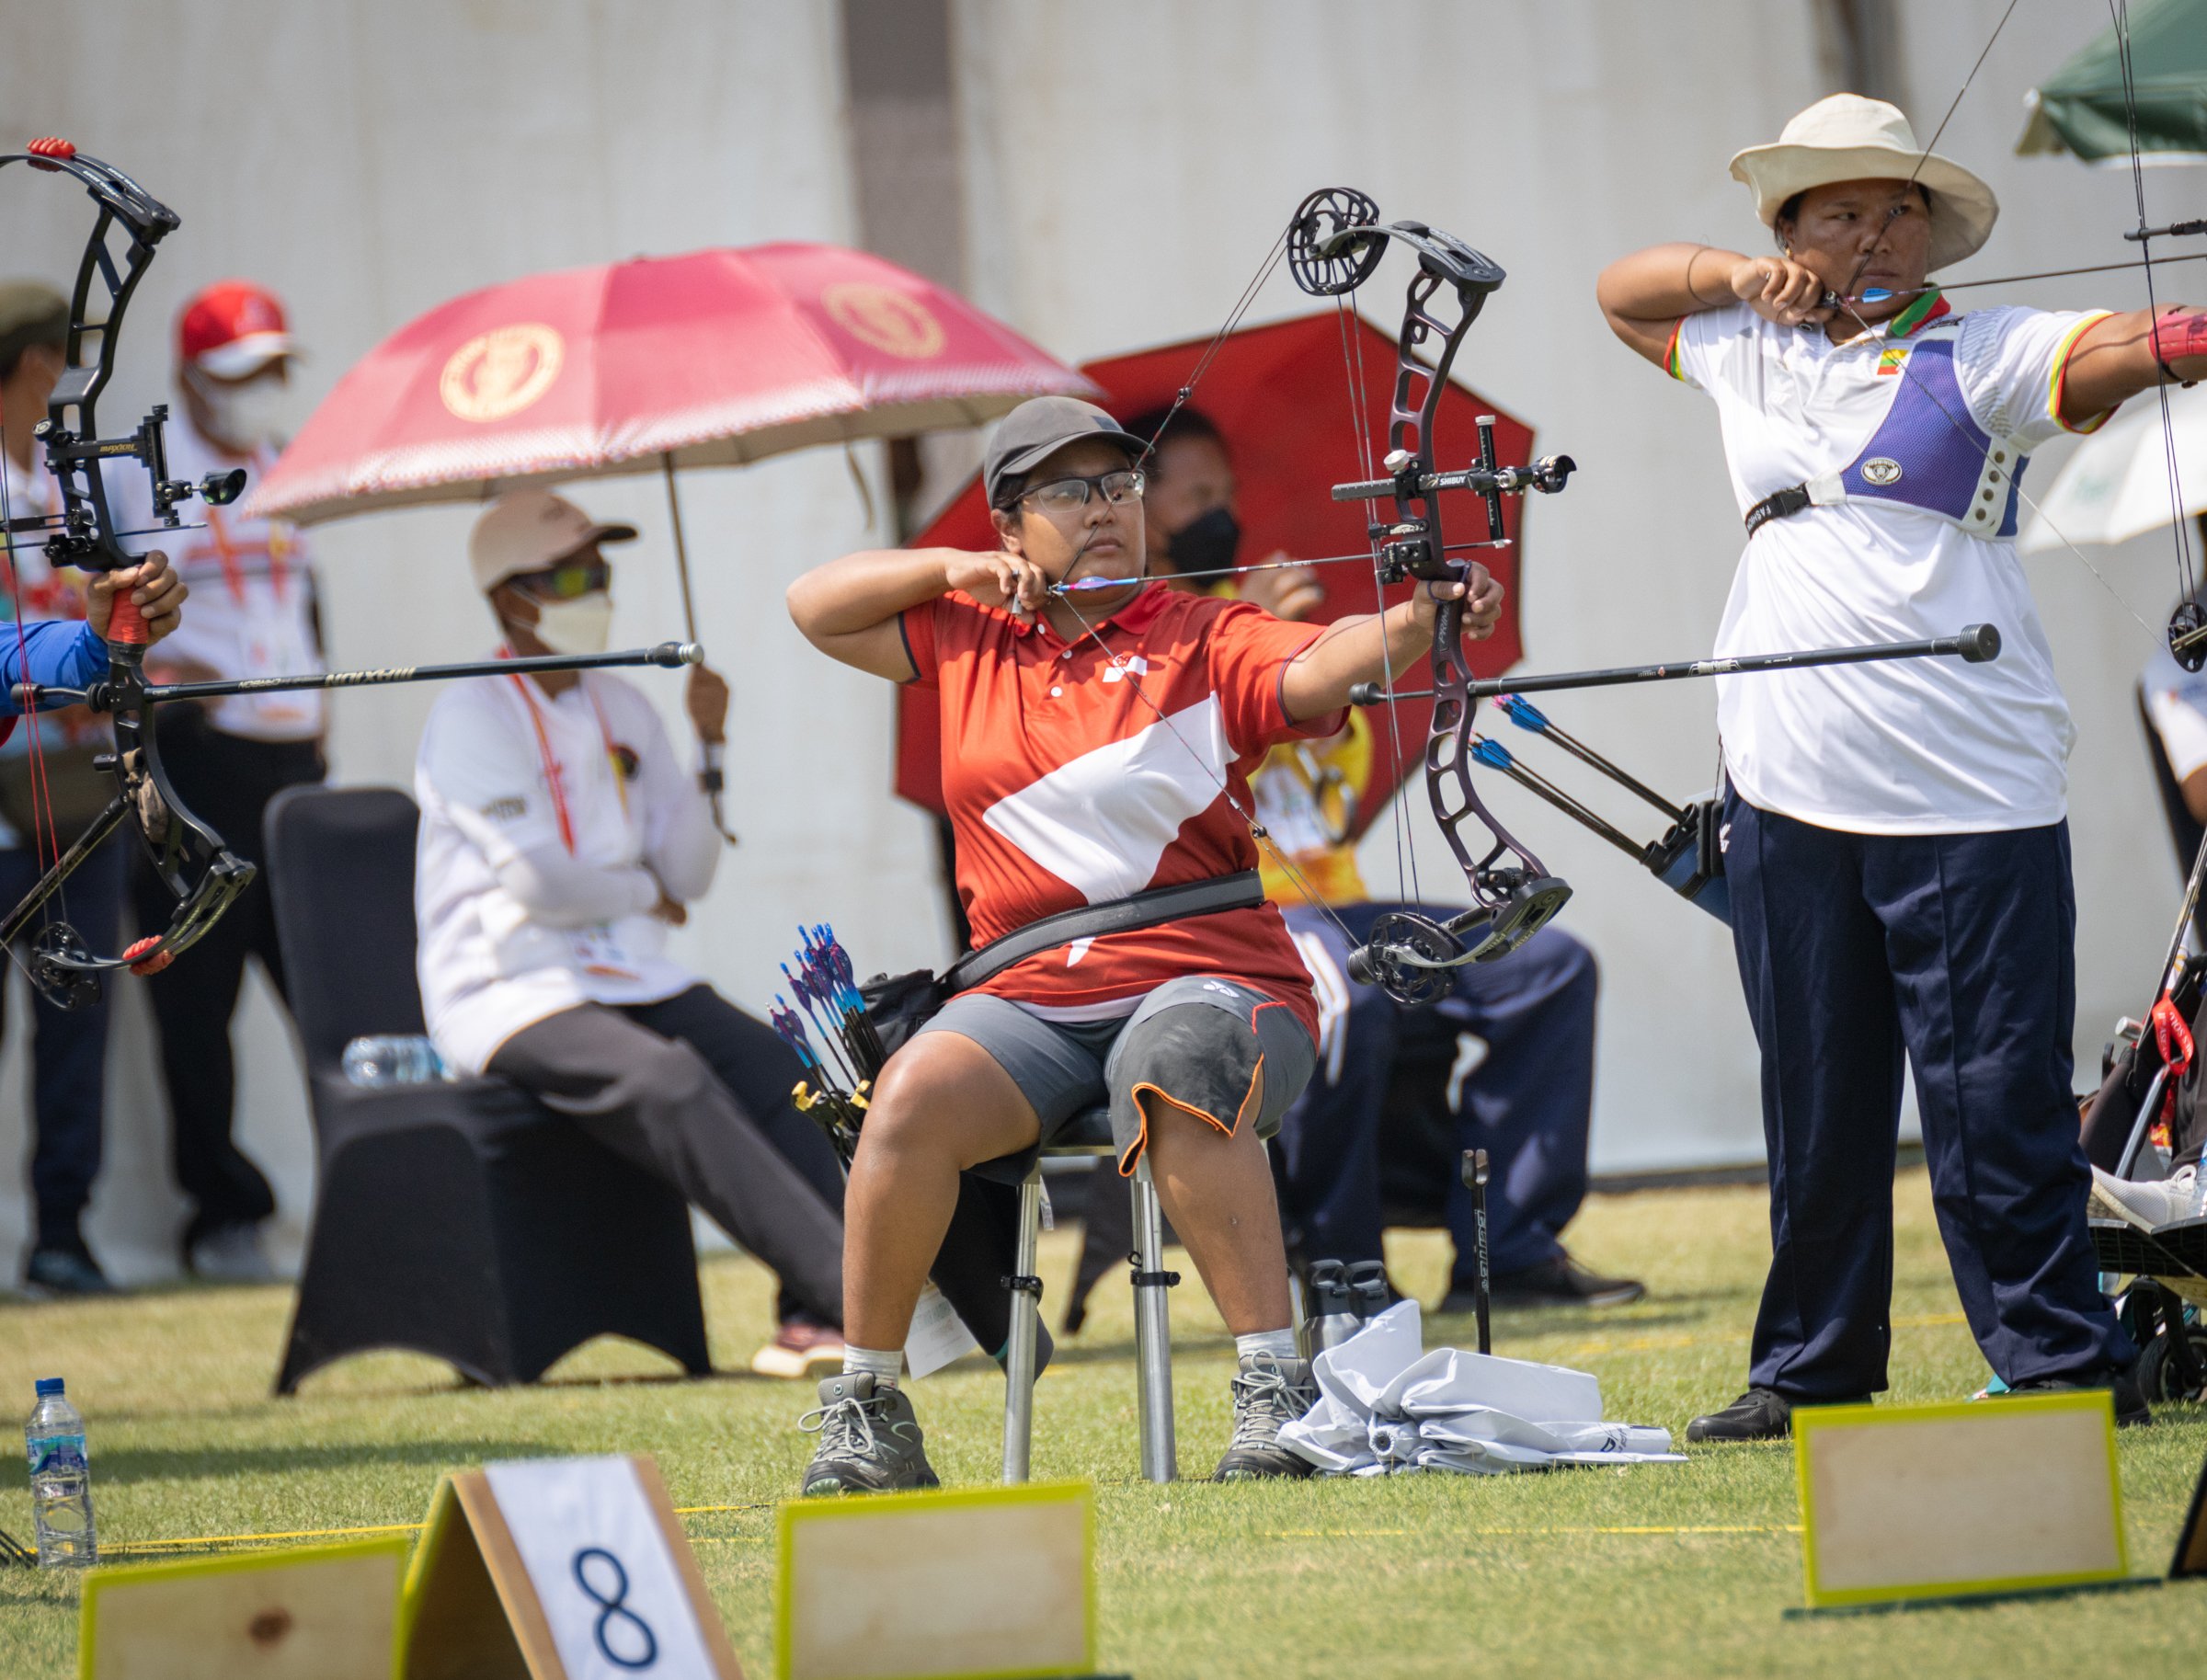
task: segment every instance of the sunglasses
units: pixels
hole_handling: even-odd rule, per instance
[[[572,557],[546,569],[512,576],[508,581],[527,594],[543,600],[566,600],[606,589],[610,583],[610,564],[601,557]]]

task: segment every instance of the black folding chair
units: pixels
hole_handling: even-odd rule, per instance
[[[668,1354],[693,1376],[710,1369],[689,1211],[680,1194],[501,1080],[478,1078],[368,1090],[352,1086],[341,1068],[344,1046],[359,1035],[422,1034],[413,901],[417,808],[403,791],[297,787],[280,794],[266,814],[266,855],[292,1014],[304,1046],[318,1150],[316,1206],[277,1394],[291,1394],[309,1373],[349,1354],[391,1347],[429,1354],[487,1387],[532,1381],[571,1349],[602,1333],[627,1337]]]

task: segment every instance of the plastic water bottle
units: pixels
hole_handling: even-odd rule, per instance
[[[346,1046],[341,1060],[349,1083],[362,1088],[383,1088],[431,1082],[444,1077],[445,1069],[430,1038],[420,1035],[377,1035],[356,1038]]]
[[[38,1560],[41,1568],[86,1568],[97,1562],[97,1548],[88,1479],[88,1463],[84,1420],[65,1397],[63,1380],[57,1377],[36,1380],[37,1401],[25,1427],[34,1512]]]

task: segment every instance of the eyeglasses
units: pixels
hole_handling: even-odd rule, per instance
[[[1059,479],[1024,491],[1020,499],[1034,499],[1046,512],[1059,514],[1074,512],[1089,504],[1092,491],[1100,490],[1107,503],[1115,507],[1139,501],[1146,488],[1146,474],[1138,469],[1123,469],[1099,475]]]
[[[601,557],[573,557],[541,571],[515,575],[508,580],[529,595],[544,600],[566,600],[606,589],[610,583],[610,564]]]

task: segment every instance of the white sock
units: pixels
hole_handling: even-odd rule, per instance
[[[1268,1354],[1281,1362],[1294,1361],[1298,1356],[1293,1330],[1289,1328],[1237,1336],[1235,1340],[1238,1355],[1244,1360],[1255,1354]]]
[[[842,1375],[871,1374],[876,1377],[876,1389],[897,1388],[902,1368],[903,1354],[901,1349],[886,1351],[866,1349],[846,1343],[843,1354]]]

